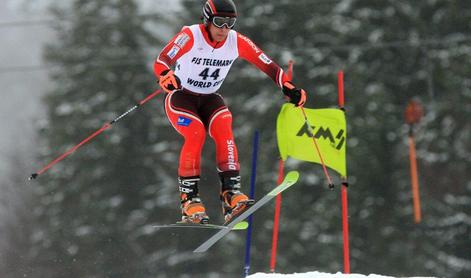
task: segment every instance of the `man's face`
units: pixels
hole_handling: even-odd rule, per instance
[[[227,26],[225,25],[221,28],[216,27],[216,26],[211,23],[209,25],[209,31],[211,35],[211,36],[215,41],[219,42],[223,41],[227,38],[228,34],[231,29],[227,28]]]

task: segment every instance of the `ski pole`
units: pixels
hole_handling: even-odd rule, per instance
[[[315,148],[320,159],[323,170],[326,177],[328,181],[329,185],[329,189],[333,189],[334,187],[334,185],[325,165],[323,157],[321,153],[318,145],[313,132],[311,125],[309,124],[307,116],[303,106],[300,106],[302,112],[305,120],[305,124],[307,125],[307,129],[308,131],[310,136],[312,137]]]
[[[149,95],[134,106],[113,120],[105,124],[99,129],[86,138],[76,145],[71,148],[48,164],[43,168],[36,172],[31,175],[28,180],[32,180],[37,178],[37,177],[45,172],[74,152],[80,147],[104,131],[110,128],[112,125],[120,120],[136,109],[143,105],[157,95],[163,91],[159,89]]]

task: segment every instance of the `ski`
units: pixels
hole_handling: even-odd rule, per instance
[[[252,206],[237,216],[231,222],[226,225],[227,229],[222,229],[215,234],[206,241],[196,248],[193,252],[199,253],[207,251],[207,250],[227,234],[239,223],[241,222],[251,215],[261,207],[267,203],[276,196],[296,183],[299,177],[299,173],[296,171],[290,171],[286,176],[281,184],[276,187],[262,198],[258,201]]]
[[[158,229],[167,228],[189,228],[210,229],[217,229],[221,230],[226,229],[239,230],[243,230],[247,229],[248,225],[248,222],[244,221],[238,223],[238,224],[231,228],[227,226],[223,225],[211,224],[201,224],[183,223],[179,222],[171,224],[157,225],[156,225],[151,226]]]

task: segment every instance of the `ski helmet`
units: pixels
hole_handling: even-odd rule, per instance
[[[207,24],[211,21],[214,16],[233,17],[237,17],[237,12],[236,7],[233,1],[231,0],[207,0],[203,8],[203,15],[205,24]]]

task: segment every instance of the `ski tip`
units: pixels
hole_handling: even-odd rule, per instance
[[[285,190],[289,187],[293,185],[298,181],[299,177],[299,172],[297,171],[291,171],[286,175],[281,184],[280,184],[276,187],[270,192],[266,195],[274,196],[278,195],[280,193]]]
[[[291,183],[295,183],[299,178],[299,172],[297,171],[290,171],[286,176],[284,181],[287,182]]]
[[[237,223],[233,228],[232,226],[232,230],[244,230],[248,228],[249,224],[248,222],[244,221]]]

